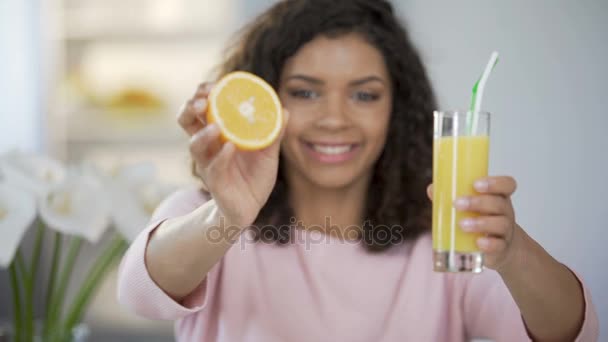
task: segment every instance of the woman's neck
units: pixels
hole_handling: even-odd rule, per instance
[[[362,227],[369,184],[369,177],[364,177],[345,187],[333,189],[320,187],[300,178],[293,179],[288,179],[290,196],[289,200],[300,228],[312,230],[321,230],[326,233],[343,237],[349,239],[357,237],[350,234],[358,234]]]

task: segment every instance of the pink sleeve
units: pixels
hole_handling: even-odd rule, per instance
[[[506,286],[496,271],[486,269],[480,274],[470,276],[464,285],[463,302],[463,316],[467,338],[484,339],[489,339],[495,342],[530,341],[518,308]]]
[[[151,278],[145,264],[145,253],[150,234],[160,223],[169,218],[185,215],[198,207],[209,199],[208,195],[198,190],[182,190],[171,195],[157,208],[148,226],[135,239],[123,257],[119,269],[117,290],[119,302],[126,307],[137,314],[150,319],[171,320],[176,320],[201,310],[205,307],[211,293],[214,293],[221,268],[221,262],[214,266],[200,286],[180,303],[175,301],[162,290]]]
[[[575,341],[576,342],[584,342],[589,341],[593,342],[598,341],[599,337],[599,320],[596,312],[595,307],[591,299],[591,294],[588,288],[584,283],[581,276],[575,272],[576,271],[571,270],[574,274],[579,282],[583,290],[585,309],[583,324]]]
[[[505,284],[496,272],[486,269],[482,274],[472,277],[464,288],[464,318],[467,337],[474,338],[487,338],[496,342],[503,341],[531,341],[520,312]],[[583,323],[575,342],[588,342],[597,341],[599,328],[597,316],[590,298],[589,292],[579,276],[575,274],[583,289],[585,304],[585,313]]]

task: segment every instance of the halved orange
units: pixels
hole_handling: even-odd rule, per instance
[[[243,150],[256,150],[264,148],[272,144],[279,136],[283,122],[282,106],[276,93],[272,87],[261,78],[248,72],[236,71],[223,76],[212,89],[208,97],[209,103],[209,108],[206,115],[207,123],[215,123],[219,126],[223,141],[232,141],[239,148]]]

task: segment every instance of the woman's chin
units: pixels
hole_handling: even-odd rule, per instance
[[[335,170],[335,172],[328,170],[316,172],[311,172],[309,179],[309,181],[319,188],[329,190],[338,190],[347,188],[355,184],[357,179],[361,179],[353,173]]]

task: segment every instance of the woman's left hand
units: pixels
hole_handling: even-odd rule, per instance
[[[585,312],[586,299],[580,282],[571,270],[551,256],[516,223],[511,198],[516,189],[516,182],[512,177],[501,176],[480,178],[473,185],[478,194],[455,199],[454,206],[457,210],[478,213],[478,217],[460,222],[460,226],[464,231],[479,233],[477,245],[484,254],[484,266],[496,270],[501,277],[518,307],[525,323],[528,333],[534,340],[553,341],[573,341],[583,330],[583,324],[589,325]],[[432,199],[432,187],[428,186],[428,194]]]
[[[507,176],[498,176],[494,177],[487,177],[477,180],[474,184],[474,188],[480,194],[457,198],[454,203],[456,210],[474,212],[480,215],[475,218],[463,219],[459,224],[463,231],[481,234],[477,241],[478,248],[484,253],[484,265],[497,271],[507,264],[509,260],[513,260],[520,244],[516,238],[522,230],[515,221],[515,215],[510,196],[516,191],[516,182],[514,178]],[[429,195],[432,195],[432,188],[429,186]]]

